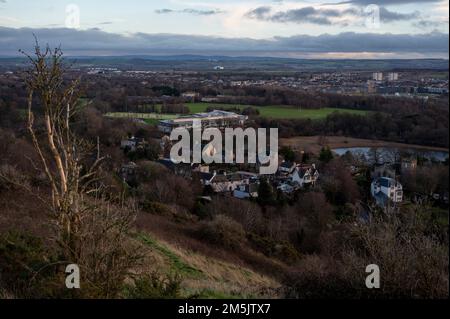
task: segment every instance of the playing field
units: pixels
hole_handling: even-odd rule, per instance
[[[367,115],[366,111],[343,109],[328,108],[318,109],[304,109],[287,106],[252,106],[259,110],[260,116],[268,118],[281,119],[322,119],[335,112],[348,113],[363,115]],[[250,106],[248,105],[222,104],[205,103],[190,103],[185,105],[189,107],[191,113],[196,113],[205,112],[209,108],[235,108],[244,109]]]
[[[313,120],[322,119],[335,112],[356,114],[361,115],[365,115],[369,112],[364,111],[347,109],[324,108],[322,109],[304,109],[287,106],[252,106],[259,110],[260,116],[268,118],[279,119],[311,119]],[[144,113],[133,113],[118,112],[114,113],[110,113],[106,114],[107,117],[124,118],[132,118],[145,120],[148,124],[157,124],[159,120],[173,119],[178,117],[180,115],[170,114]],[[213,108],[222,109],[233,109],[238,108],[242,110],[250,106],[248,105],[225,104],[203,103],[189,103],[185,105],[189,108],[191,114],[206,112],[208,108],[215,109]]]

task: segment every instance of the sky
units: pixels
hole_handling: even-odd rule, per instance
[[[429,57],[448,58],[449,0],[255,0],[176,0],[156,1],[134,0],[121,1],[109,0],[42,0],[38,1],[20,0],[0,0],[0,55],[16,55],[18,49],[29,49],[33,41],[33,33],[42,41],[54,46],[61,45],[69,55],[194,54],[279,56],[315,58],[378,58]]]

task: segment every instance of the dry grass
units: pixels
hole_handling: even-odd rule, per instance
[[[160,239],[155,239],[154,235],[140,233],[138,237],[145,257],[143,265],[137,272],[142,273],[149,273],[155,271],[170,274],[176,272],[182,275],[183,279],[183,292],[186,297],[209,298],[274,298],[278,297],[278,291],[281,286],[277,281],[267,276],[258,273],[248,268],[194,252],[186,249],[178,245],[171,244]]]

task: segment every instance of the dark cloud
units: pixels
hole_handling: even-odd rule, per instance
[[[355,16],[362,13],[361,11],[353,8],[343,10],[333,9],[318,9],[311,6],[298,9],[294,9],[283,11],[273,12],[271,8],[267,6],[259,7],[248,12],[244,15],[248,18],[267,21],[284,23],[291,22],[300,24],[305,23],[309,23],[321,25],[342,24],[346,22],[342,21],[332,21],[331,18],[338,18],[347,15],[351,15]]]
[[[400,13],[391,11],[381,6],[380,11],[380,18],[382,22],[387,22],[404,21],[415,20],[420,18],[420,14],[419,12],[407,13]]]
[[[288,37],[277,37],[269,39],[227,38],[204,36],[168,34],[155,34],[137,33],[130,35],[123,35],[104,32],[99,29],[79,30],[60,28],[49,28],[39,29],[23,28],[19,29],[0,27],[0,55],[16,55],[20,48],[31,52],[33,43],[33,33],[37,36],[41,43],[47,43],[55,47],[61,45],[66,53],[70,55],[111,55],[182,54],[188,53],[226,55],[273,55],[277,52],[287,56],[294,53],[358,52],[387,52],[411,54],[416,53],[427,55],[438,53],[444,55],[448,54],[449,43],[448,34],[436,32],[415,35],[401,34],[347,33],[332,35],[325,34],[318,36],[301,35]]]
[[[308,23],[320,25],[347,25],[349,22],[345,19],[339,19],[347,16],[351,18],[359,18],[367,16],[363,9],[359,8],[337,9],[306,7],[284,11],[273,12],[272,7],[264,6],[252,10],[246,13],[246,18],[282,23],[290,22],[299,24]],[[383,23],[418,19],[420,15],[418,12],[410,13],[400,13],[391,11],[381,6],[380,11],[380,18]]]
[[[160,14],[183,13],[197,15],[213,15],[223,13],[223,11],[219,10],[204,10],[192,9],[186,8],[188,9],[179,10],[165,9],[161,9],[155,10],[155,13]]]
[[[438,21],[422,20],[416,21],[418,22],[413,23],[413,26],[420,29],[428,28],[437,28],[445,26],[448,26],[448,22]]]
[[[246,16],[249,18],[253,19],[264,20],[270,17],[271,9],[271,7],[267,6],[261,6],[246,13]]]

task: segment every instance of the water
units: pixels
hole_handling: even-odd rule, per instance
[[[398,156],[415,157],[419,156],[429,160],[444,162],[449,158],[449,153],[444,151],[434,151],[414,149],[410,149],[387,147],[380,148],[364,147],[349,147],[347,148],[339,148],[333,149],[333,152],[340,156],[341,156],[348,152],[355,156],[359,156],[363,159],[369,161],[373,161],[375,156],[383,161],[388,162],[394,162],[400,157]]]

